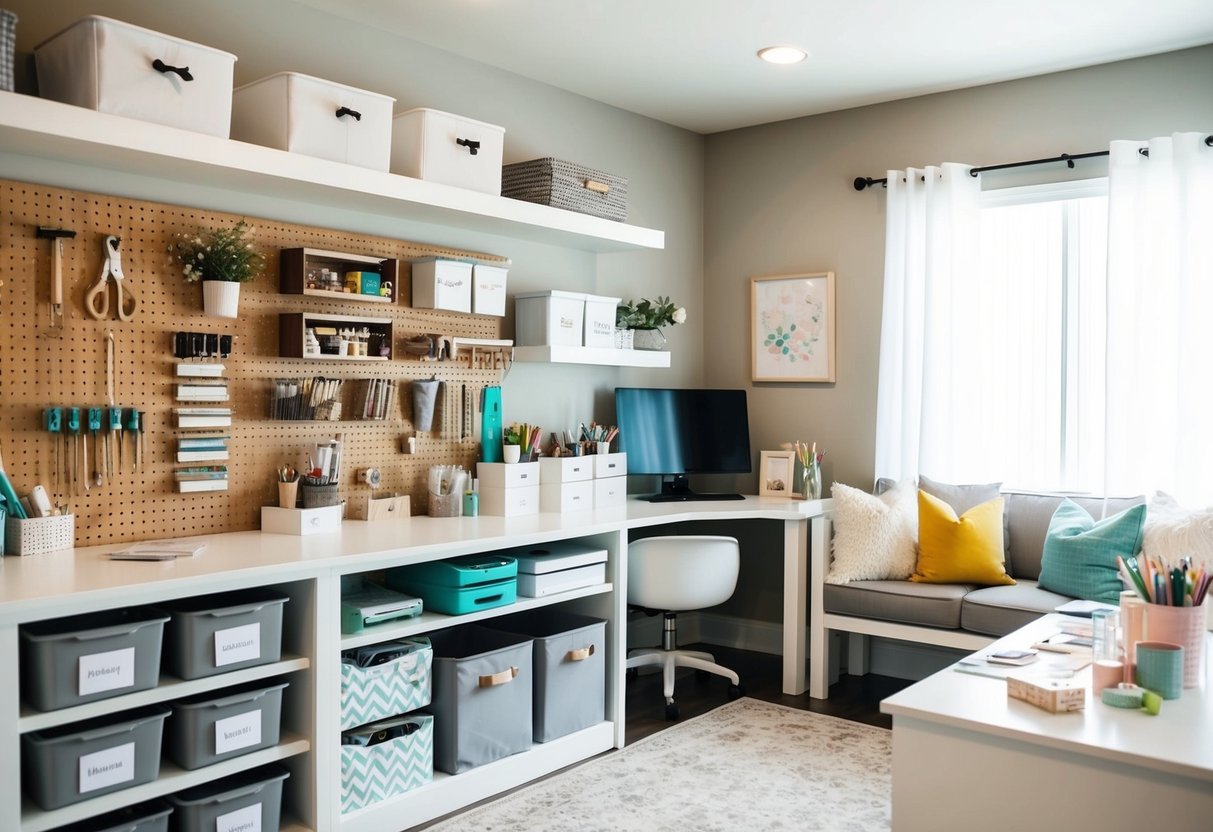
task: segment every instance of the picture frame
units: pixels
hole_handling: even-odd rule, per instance
[[[795,452],[790,450],[768,451],[760,451],[759,486],[759,496],[767,496],[792,498],[800,496],[795,491],[794,475],[795,471]]]
[[[835,382],[835,304],[834,271],[751,277],[751,325],[750,329],[752,380],[758,382]]]

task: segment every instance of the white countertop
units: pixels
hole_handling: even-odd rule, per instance
[[[1163,701],[1160,714],[1152,717],[1143,711],[1114,708],[1088,696],[1084,711],[1053,714],[1022,701],[1008,698],[1004,680],[973,675],[947,668],[882,701],[881,710],[897,719],[911,718],[1147,768],[1213,783],[1213,635],[1206,634],[1205,678],[1201,687],[1185,690],[1180,699]],[[1063,616],[1049,615],[998,641],[984,652],[1002,648],[1024,648],[1058,630],[1055,622]],[[1078,674],[1089,685],[1090,667]]]

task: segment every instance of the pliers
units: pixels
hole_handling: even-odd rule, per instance
[[[106,237],[104,247],[107,255],[97,282],[88,291],[85,298],[86,311],[94,320],[104,320],[109,317],[110,299],[108,291],[108,280],[113,278],[116,289],[116,312],[118,319],[127,322],[131,321],[138,305],[137,299],[129,287],[124,285],[124,276],[121,263],[121,238],[112,235]]]

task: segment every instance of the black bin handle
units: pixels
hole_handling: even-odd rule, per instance
[[[362,114],[348,107],[343,106],[336,110],[336,117],[341,118],[344,116],[349,115],[353,116],[357,121],[361,121]]]
[[[479,140],[466,139],[456,137],[456,144],[460,146],[465,147],[469,150],[470,155],[474,156],[478,154],[481,143]]]
[[[153,68],[157,71],[166,74],[171,72],[176,74],[184,81],[193,81],[194,79],[188,67],[178,67],[167,64],[157,57],[152,64]]]

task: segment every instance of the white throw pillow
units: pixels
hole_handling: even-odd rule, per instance
[[[1173,565],[1183,556],[1191,555],[1195,564],[1202,564],[1208,569],[1213,568],[1213,507],[1198,509],[1189,509],[1179,505],[1173,497],[1163,492],[1157,492],[1149,504],[1144,528],[1143,553],[1149,556],[1160,557]]]
[[[917,531],[917,491],[912,480],[905,480],[877,497],[859,489],[837,483],[832,484],[833,511],[834,515],[833,561],[825,582],[833,584],[843,584],[858,580],[906,580],[914,571],[917,559],[916,543]]]

